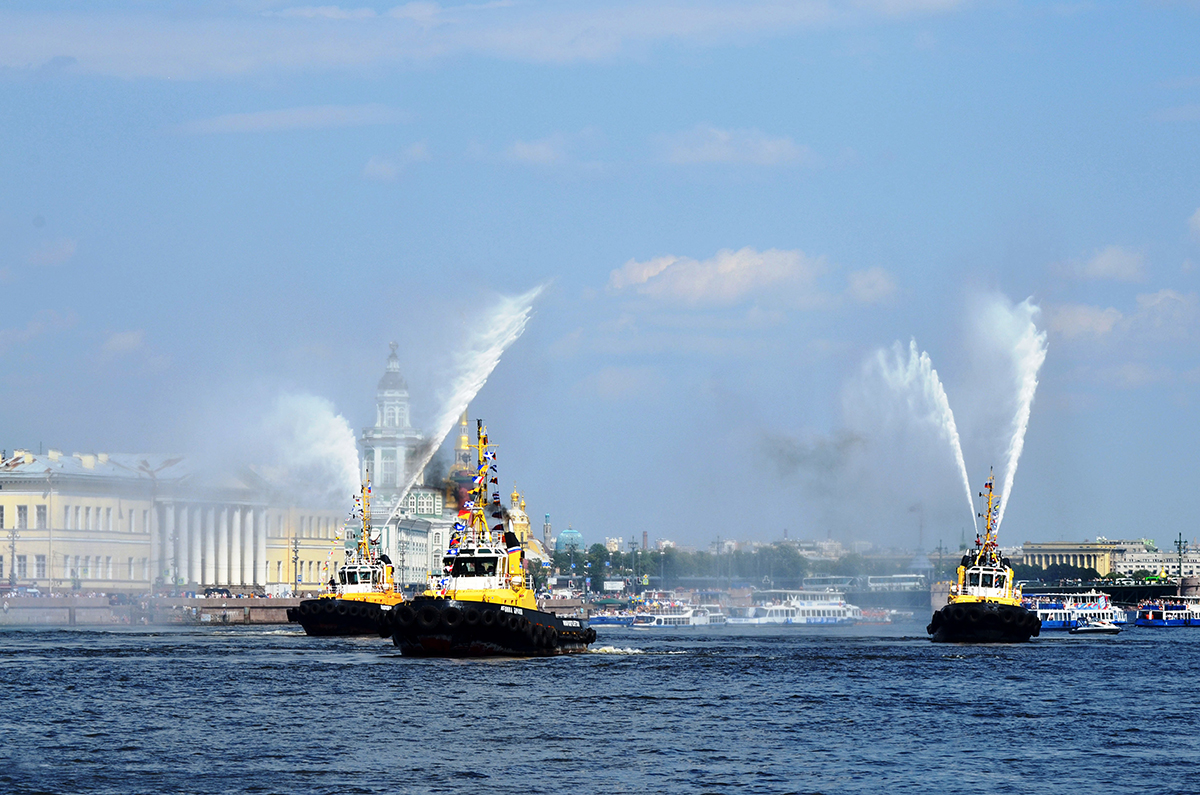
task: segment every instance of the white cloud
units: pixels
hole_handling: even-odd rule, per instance
[[[568,157],[565,137],[560,134],[555,134],[547,137],[531,141],[515,141],[508,149],[506,154],[509,159],[519,162],[538,165],[548,165],[564,163]]]
[[[1088,262],[1077,265],[1076,272],[1078,276],[1088,279],[1102,279],[1131,282],[1141,281],[1144,277],[1144,268],[1145,260],[1142,254],[1120,246],[1110,245],[1099,251]]]
[[[1200,316],[1200,301],[1195,293],[1184,294],[1170,289],[1163,289],[1155,293],[1141,294],[1136,297],[1137,307],[1136,313],[1130,317],[1130,331],[1152,339],[1175,339],[1190,336],[1197,330],[1197,321]]]
[[[797,144],[788,136],[770,136],[756,129],[723,130],[709,125],[701,124],[691,130],[661,137],[666,147],[666,161],[676,164],[695,164],[710,163],[745,164],[765,166],[776,165],[817,165],[817,158],[807,146]]]
[[[102,347],[103,352],[108,355],[118,355],[136,351],[144,346],[144,333],[141,329],[136,331],[114,332],[109,335]]]
[[[374,156],[370,158],[364,167],[362,175],[365,179],[384,182],[391,182],[397,179],[406,166],[414,162],[429,160],[430,156],[425,142],[418,142],[408,147],[397,155],[385,156]]]
[[[1101,308],[1088,305],[1074,304],[1066,304],[1051,308],[1048,320],[1049,329],[1068,338],[1072,338],[1086,335],[1103,336],[1111,332],[1122,319],[1124,314],[1114,308]]]
[[[80,71],[130,79],[142,77],[169,79],[225,78],[265,72],[298,72],[393,65],[455,55],[488,56],[524,61],[566,63],[642,55],[648,46],[684,41],[705,47],[744,44],[832,26],[873,25],[915,15],[946,14],[958,4],[950,0],[794,0],[710,0],[700,3],[618,0],[597,5],[534,0],[520,3],[490,2],[443,7],[431,2],[410,2],[381,14],[368,9],[333,6],[300,6],[267,15],[238,3],[210,4],[188,14],[175,14],[169,4],[138,4],[134,11],[97,11],[86,5],[19,12],[0,12],[0,65],[26,71],[60,56],[74,58]]]
[[[39,266],[51,266],[64,264],[74,256],[77,250],[77,245],[74,240],[64,239],[48,243],[30,254],[27,260],[28,264]]]
[[[896,291],[896,285],[894,279],[882,267],[873,267],[865,270],[852,272],[849,276],[849,282],[848,291],[851,298],[862,303],[875,304],[886,300]]]
[[[1200,207],[1190,217],[1188,223],[1190,232],[1192,237],[1196,242],[1200,242]]]
[[[218,134],[349,127],[395,124],[405,121],[406,115],[397,109],[379,104],[366,104],[354,106],[326,105],[232,114],[191,121],[177,126],[178,131],[189,134]]]
[[[615,291],[631,289],[640,294],[661,300],[695,304],[733,304],[753,294],[769,291],[791,303],[813,305],[823,300],[816,288],[816,278],[826,270],[824,257],[810,258],[801,251],[770,249],[762,252],[747,247],[737,251],[723,249],[711,258],[704,260],[668,255],[644,261],[631,260],[610,273],[609,288]]]

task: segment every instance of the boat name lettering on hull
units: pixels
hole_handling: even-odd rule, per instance
[[[523,609],[521,608],[504,605],[500,605],[500,611],[503,612],[513,613],[519,615],[523,615]]]

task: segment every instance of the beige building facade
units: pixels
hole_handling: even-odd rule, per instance
[[[247,590],[314,589],[331,577],[343,559],[344,533],[340,513],[278,504],[269,486],[249,473],[243,478],[210,483],[193,476],[183,458],[132,454],[64,454],[53,449],[44,455],[19,450],[0,461],[0,583],[44,591],[141,592],[161,586],[195,590],[210,586]]]

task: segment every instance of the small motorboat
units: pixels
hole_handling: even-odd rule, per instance
[[[1107,620],[1089,619],[1085,618],[1080,620],[1078,624],[1069,630],[1069,634],[1076,635],[1090,635],[1095,634],[1113,635],[1121,633],[1121,627],[1113,622]]]

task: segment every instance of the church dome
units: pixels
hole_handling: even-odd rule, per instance
[[[407,385],[400,373],[397,351],[398,343],[392,342],[390,345],[391,351],[389,355],[385,372],[378,384],[378,391],[407,391]]]
[[[569,552],[572,548],[576,551],[583,550],[583,539],[581,534],[572,528],[568,528],[559,535],[555,542],[555,549],[556,553]]]

